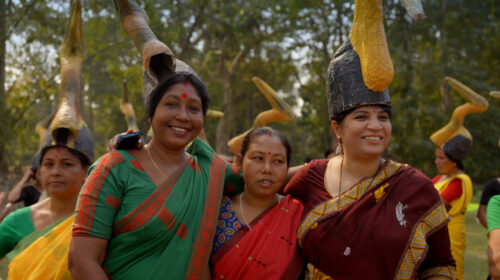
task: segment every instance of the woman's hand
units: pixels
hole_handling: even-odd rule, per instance
[[[33,171],[31,166],[28,166],[25,171],[23,177],[24,178],[28,181],[29,179],[34,178],[34,174],[35,175]]]
[[[20,199],[22,190],[24,186],[28,183],[31,178],[35,176],[31,168],[31,166],[28,166],[25,171],[23,177],[16,184],[11,190],[8,195],[8,201],[11,203],[15,203]]]

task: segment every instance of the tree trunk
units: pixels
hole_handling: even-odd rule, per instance
[[[231,126],[232,116],[233,79],[239,67],[240,63],[248,54],[251,47],[244,46],[232,60],[228,70],[225,67],[225,62],[227,58],[227,43],[230,39],[226,36],[223,41],[222,47],[223,45],[220,63],[220,72],[224,79],[224,91],[223,108],[224,116],[217,126],[216,151],[222,154],[229,154],[229,150],[227,144],[229,140],[229,136],[234,130],[234,126]],[[256,39],[255,46],[261,41]]]
[[[446,42],[446,37],[445,22],[447,11],[447,0],[442,0],[441,13],[439,24],[439,31],[440,35],[439,40],[439,63],[440,67],[439,72],[439,77],[444,78],[445,75],[447,75],[446,70],[448,58],[447,60],[447,53],[445,48]],[[441,92],[441,105],[445,113],[449,113],[452,109],[450,99],[449,91],[447,87],[442,84],[440,94]]]
[[[5,86],[5,82],[6,52],[6,42],[7,38],[6,31],[6,0],[0,0],[0,114],[5,117],[6,108],[5,101],[6,95]],[[3,132],[0,132],[0,170],[4,170],[5,164],[5,153],[4,153],[6,137]]]
[[[0,86],[1,84],[0,91],[0,101],[3,106],[6,95],[5,90],[5,73],[6,43],[6,5],[5,0],[0,0]]]
[[[216,152],[223,154],[228,154],[229,152],[227,145],[227,141],[229,140],[229,129],[228,125],[231,117],[232,116],[231,111],[232,98],[231,85],[231,80],[226,70],[225,65],[227,58],[227,49],[226,47],[228,39],[226,36],[223,40],[221,48],[221,53],[219,61],[219,71],[220,75],[224,77],[224,93],[222,109],[224,113],[224,117],[220,120],[217,127],[216,142]]]

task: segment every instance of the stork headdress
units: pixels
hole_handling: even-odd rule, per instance
[[[90,132],[81,115],[80,104],[80,82],[81,66],[84,59],[84,49],[81,19],[81,4],[78,0],[73,2],[71,9],[71,15],[65,38],[60,51],[61,73],[61,83],[59,89],[59,104],[58,109],[50,125],[49,132],[45,137],[42,146],[42,156],[50,147],[57,146],[63,146],[77,151],[84,155],[91,162],[93,161],[94,151],[94,143]]]
[[[441,147],[450,158],[455,161],[462,162],[469,151],[472,144],[472,135],[463,124],[464,117],[471,113],[481,113],[487,110],[488,106],[487,100],[462,83],[450,77],[445,77],[444,82],[451,86],[458,93],[467,100],[467,102],[457,107],[453,112],[450,122],[445,126],[434,133],[430,137],[431,141],[439,147]]]
[[[382,0],[356,0],[352,28],[348,40],[336,51],[328,69],[327,86],[327,92],[329,115],[331,120],[335,118],[342,112],[364,105],[391,105],[388,88],[393,79],[394,71],[387,44],[383,22]],[[423,10],[420,1],[402,1],[412,17],[419,21],[424,18]]]

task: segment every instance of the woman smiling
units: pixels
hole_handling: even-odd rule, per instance
[[[313,160],[300,170],[287,185],[285,192],[303,201],[305,215],[298,229],[298,241],[308,265],[305,279],[454,279],[455,265],[450,253],[447,227],[448,217],[444,205],[429,178],[410,166],[385,159],[381,156],[388,146],[392,132],[391,117],[391,100],[387,89],[392,80],[392,64],[386,45],[383,27],[381,1],[365,0],[356,2],[354,21],[349,39],[336,52],[328,69],[327,92],[329,115],[332,129],[340,143],[341,153],[330,159]],[[370,33],[366,28],[373,28]]]
[[[282,134],[268,127],[262,127],[252,130],[244,137],[241,152],[236,158],[236,163],[242,173],[245,184],[245,190],[240,194],[232,197],[224,196],[218,222],[217,230],[214,241],[214,253],[211,259],[213,279],[297,279],[302,269],[302,260],[298,250],[296,231],[301,218],[303,207],[301,202],[290,197],[283,197],[277,193],[285,184],[289,165],[291,149],[289,143]]]
[[[167,76],[146,98],[146,109],[154,134],[150,143],[141,149],[113,151],[105,155],[94,164],[82,190],[77,208],[69,259],[70,270],[75,279],[106,279],[107,275],[119,279],[155,279],[162,276],[171,279],[208,277],[208,261],[215,231],[216,213],[220,206],[223,185],[238,186],[240,177],[226,162],[216,155],[209,146],[197,137],[202,128],[209,101],[207,90],[194,71],[181,61],[177,61],[177,71]]]

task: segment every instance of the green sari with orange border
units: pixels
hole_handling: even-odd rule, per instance
[[[126,151],[116,151],[106,154],[93,165],[79,197],[72,236],[82,236],[104,238],[109,240],[106,256],[103,266],[108,276],[118,279],[209,279],[210,275],[208,265],[224,186],[229,191],[243,188],[243,181],[236,169],[222,159],[202,140],[196,139],[187,151],[193,156],[160,185],[156,187],[149,178],[138,161]]]

